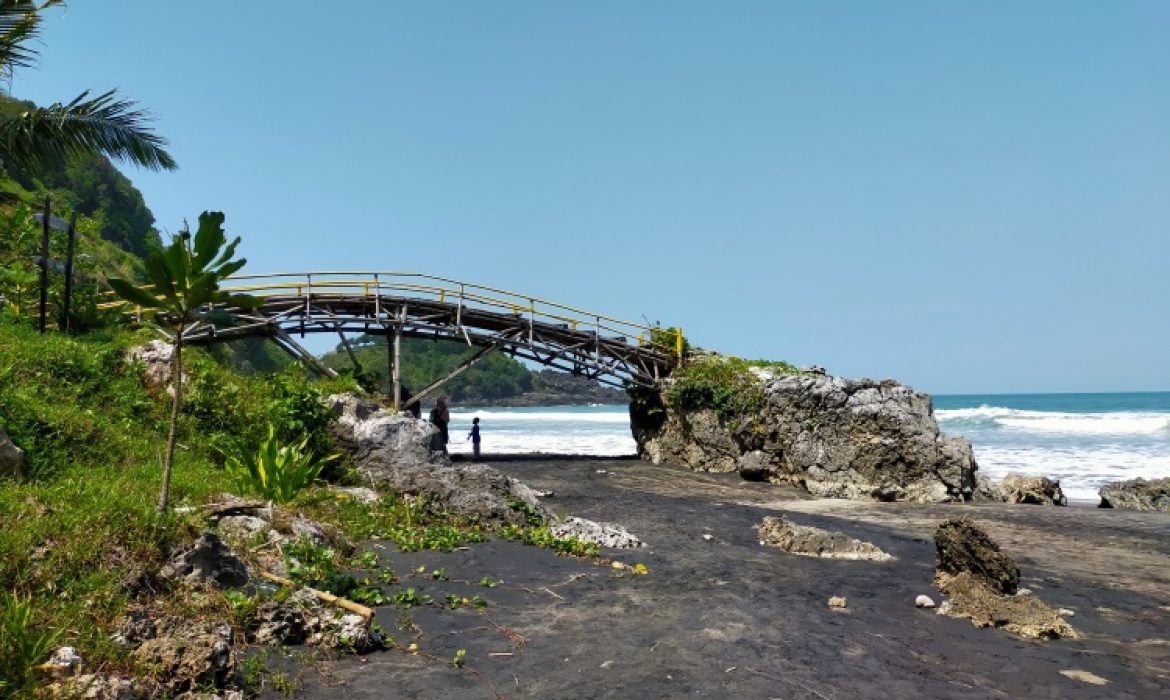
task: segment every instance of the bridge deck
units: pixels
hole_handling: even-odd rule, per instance
[[[635,323],[509,291],[430,275],[394,272],[317,272],[235,276],[222,286],[225,291],[259,296],[263,303],[254,310],[213,308],[184,333],[184,340],[198,344],[249,336],[318,333],[360,333],[457,340],[472,346],[487,347],[616,386],[635,385],[652,386],[669,371],[683,351],[681,331]]]

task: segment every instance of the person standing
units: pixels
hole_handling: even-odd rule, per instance
[[[468,435],[472,442],[473,446],[473,459],[478,460],[480,456],[480,447],[481,439],[480,430],[480,417],[475,417],[473,420],[472,428]]]
[[[448,427],[450,419],[450,415],[446,397],[440,397],[437,401],[435,406],[430,413],[430,421],[438,428],[439,432],[432,447],[432,450],[446,452],[449,439]]]

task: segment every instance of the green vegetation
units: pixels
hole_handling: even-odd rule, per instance
[[[119,97],[113,90],[91,98],[88,90],[67,103],[56,103],[47,108],[31,107],[19,114],[0,120],[0,161],[38,172],[74,159],[99,153],[154,170],[174,170],[177,164],[165,149],[166,140],[148,129],[149,113],[135,108],[135,102]],[[17,69],[34,66],[39,52],[33,47],[38,41],[42,10],[64,4],[62,0],[0,0],[0,75],[10,80]]]
[[[321,456],[306,449],[311,436],[307,435],[298,442],[290,444],[282,444],[276,436],[274,426],[269,424],[267,437],[255,451],[226,457],[225,468],[241,491],[280,503],[287,503],[317,479],[326,464],[338,458],[338,454]]]
[[[756,415],[764,407],[765,399],[763,391],[764,379],[757,373],[782,374],[798,374],[802,371],[790,363],[717,356],[700,356],[677,368],[671,374],[672,381],[666,395],[667,403],[673,408],[686,411],[713,409],[723,418]]]
[[[533,374],[512,357],[497,353],[485,358],[445,385],[443,391],[456,402],[473,402],[479,400],[493,400],[515,396],[533,390]],[[417,390],[446,375],[479,350],[462,343],[444,340],[432,341],[405,337],[401,344],[402,370],[401,380],[406,387]],[[363,374],[369,378],[372,386],[387,391],[387,346],[385,336],[362,335],[350,342]],[[340,344],[334,352],[326,354],[322,359],[327,365],[340,371],[354,371],[354,365],[348,354]]]
[[[109,278],[109,284],[121,298],[142,308],[158,310],[155,321],[171,330],[174,343],[172,376],[181,378],[183,374],[183,335],[186,328],[196,321],[198,309],[209,304],[223,304],[248,307],[259,303],[254,298],[230,294],[219,289],[220,282],[246,265],[246,259],[231,260],[240,241],[238,236],[229,244],[222,226],[225,217],[221,212],[205,212],[199,216],[199,226],[192,245],[189,230],[174,237],[166,249],[154,247],[144,260],[150,284],[142,287],[122,278]],[[163,468],[162,484],[157,509],[161,513],[167,509],[177,435],[183,383],[177,380],[174,384],[170,426]]]
[[[60,634],[60,630],[34,624],[33,598],[6,591],[0,591],[0,696],[4,693],[6,687],[18,689],[31,684],[33,668],[47,658]]]

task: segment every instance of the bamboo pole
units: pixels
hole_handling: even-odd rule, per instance
[[[306,586],[302,586],[290,580],[265,571],[260,571],[260,577],[275,583],[292,588],[303,588],[322,601],[332,604],[360,615],[368,622],[373,618],[374,610],[345,598],[339,597],[333,594]]]

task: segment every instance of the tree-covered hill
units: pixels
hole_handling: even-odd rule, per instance
[[[581,403],[625,403],[628,399],[624,392],[603,387],[593,381],[551,371],[533,372],[515,359],[501,353],[496,353],[485,358],[446,384],[441,391],[457,403],[489,405],[559,405]],[[458,342],[404,338],[401,347],[403,385],[412,391],[416,391],[447,374],[479,350]],[[386,336],[363,335],[350,341],[362,373],[383,391],[388,390],[389,359]],[[353,363],[343,345],[339,344],[334,351],[326,354],[322,361],[336,370],[353,370]]]
[[[138,189],[105,156],[94,154],[76,158],[33,173],[14,163],[4,163],[0,176],[0,190],[11,195],[6,199],[34,203],[42,202],[46,193],[52,197],[54,210],[63,217],[71,207],[76,207],[79,215],[89,220],[100,237],[124,250],[140,256],[145,253],[149,244],[158,240],[158,233],[154,226],[155,220]],[[0,121],[13,118],[35,105],[0,94]]]

